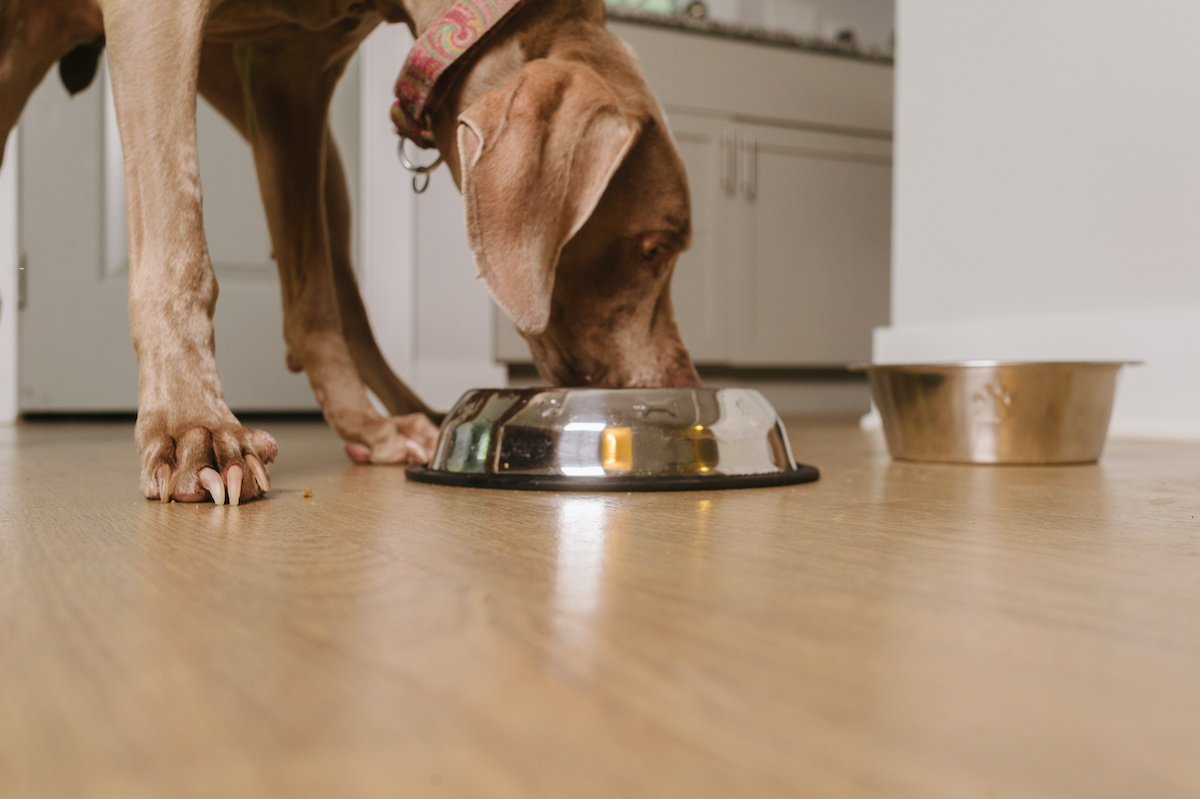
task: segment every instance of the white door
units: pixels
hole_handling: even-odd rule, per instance
[[[130,338],[127,300],[128,270],[121,158],[106,71],[102,69],[91,89],[71,99],[53,71],[31,99],[21,121],[21,242],[27,284],[20,334],[20,403],[22,412],[129,411],[136,409],[138,374]],[[316,409],[306,378],[286,371],[279,286],[249,147],[216,112],[200,100],[198,130],[207,238],[220,285],[216,324],[217,361],[228,403],[236,411],[275,411]],[[356,61],[349,67],[332,109],[333,126],[346,167],[352,198],[357,197],[358,153],[358,69]]]

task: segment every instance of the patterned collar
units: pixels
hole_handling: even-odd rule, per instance
[[[524,4],[525,0],[458,0],[447,13],[434,23],[415,43],[407,58],[395,85],[396,100],[391,109],[391,117],[397,133],[422,148],[434,148],[432,116],[452,87],[462,67],[461,56],[481,40],[511,13]]]

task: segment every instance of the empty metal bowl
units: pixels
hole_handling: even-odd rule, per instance
[[[647,491],[777,486],[818,480],[817,469],[795,463],[784,428],[771,404],[757,391],[739,388],[579,389],[474,389],[461,398],[443,422],[436,451],[429,466],[411,466],[406,473],[415,481],[462,486],[540,490]]]
[[[999,464],[1055,464],[1096,462],[1102,453],[1113,406],[1117,374],[1125,362],[1025,362],[971,361],[945,364],[864,365],[852,367],[867,373],[892,457],[903,460]]]

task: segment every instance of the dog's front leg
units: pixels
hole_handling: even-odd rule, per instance
[[[346,451],[355,461],[383,463],[422,462],[429,458],[438,432],[428,417],[420,412],[385,419],[373,409],[347,341],[339,304],[339,291],[358,293],[352,281],[336,282],[332,259],[344,255],[348,270],[349,230],[348,208],[342,209],[335,191],[336,232],[330,229],[327,176],[335,180],[334,190],[343,189],[340,168],[329,173],[328,107],[335,86],[356,42],[341,42],[319,34],[297,33],[289,38],[237,46],[236,61],[246,95],[246,131],[252,145],[281,279],[289,366],[304,369],[327,419],[346,443]],[[400,406],[418,412],[425,408],[407,389],[391,399]]]
[[[268,489],[265,465],[276,456],[276,444],[268,434],[242,427],[226,405],[216,370],[212,319],[218,290],[203,233],[195,112],[198,61],[208,3],[202,2],[108,0],[103,5],[115,101],[124,150],[129,233],[131,330],[140,370],[137,443],[142,460],[141,486],[146,497],[198,502],[210,496],[220,505],[227,495],[232,505]]]
[[[433,418],[437,416],[394,373],[379,348],[369,322],[353,268],[352,251],[353,230],[350,200],[344,168],[331,132],[327,126],[326,137],[324,196],[333,277],[346,345],[361,379],[379,398],[393,416],[403,416],[421,413]],[[234,62],[233,45],[206,41],[201,56],[200,92],[245,138],[250,139],[243,86]]]

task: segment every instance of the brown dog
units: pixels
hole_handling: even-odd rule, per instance
[[[250,140],[282,284],[289,368],[306,371],[316,397],[354,460],[390,463],[427,460],[437,435],[426,408],[388,368],[372,336],[350,265],[349,205],[342,167],[327,124],[328,103],[346,63],[366,36],[381,22],[405,22],[418,36],[449,8],[448,0],[0,0],[0,143],[31,93],[55,61],[72,91],[88,85],[105,36],[125,158],[130,254],[130,323],[141,374],[136,439],[142,461],[141,490],[150,498],[239,503],[269,490],[266,466],[277,454],[271,436],[242,426],[225,404],[215,365],[212,320],[218,290],[203,233],[194,100],[198,91]],[[463,194],[470,242],[482,280],[528,341],[542,377],[553,384],[621,386],[693,385],[699,383],[675,324],[668,286],[676,257],[690,242],[690,214],[685,173],[661,114],[630,51],[606,31],[603,0],[531,0],[477,49],[434,119],[435,140]],[[368,401],[368,386],[394,416],[380,417]]]

